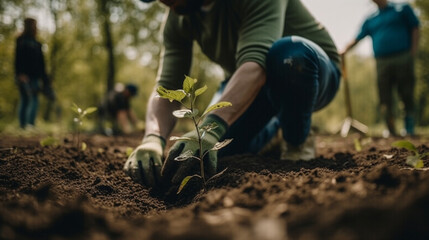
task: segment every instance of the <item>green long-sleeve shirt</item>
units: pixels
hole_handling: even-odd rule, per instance
[[[335,63],[339,64],[339,56],[335,44],[326,30],[309,12],[303,5],[300,0],[215,0],[209,11],[201,11],[192,15],[179,15],[170,10],[168,14],[163,33],[165,47],[162,58],[162,67],[157,83],[169,89],[181,89],[184,74],[188,74],[191,66],[193,40],[197,41],[205,55],[214,62],[220,65],[225,72],[226,76],[231,76],[238,67],[244,63],[250,61],[255,62],[265,68],[265,61],[267,53],[274,42],[284,36],[297,35],[308,39],[319,45]]]

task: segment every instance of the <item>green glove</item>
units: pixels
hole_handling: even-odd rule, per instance
[[[165,146],[165,141],[162,137],[155,135],[148,135],[143,139],[142,144],[137,147],[131,154],[125,164],[124,169],[125,173],[129,176],[135,181],[149,187],[157,187],[159,184],[161,179],[160,175],[162,163],[163,154]]]
[[[191,150],[194,156],[199,156],[199,149],[198,138],[196,130],[194,130],[182,136],[185,137],[194,139],[197,141],[179,140],[171,147],[166,161],[161,172],[164,184],[168,184],[179,185],[186,176],[196,174],[200,175],[200,164],[198,159],[190,158],[184,161],[176,161],[174,159],[183,153]],[[215,115],[211,114],[206,116],[200,126],[200,129],[215,123],[217,127],[205,133],[202,138],[202,148],[204,152],[212,148],[221,138],[225,134],[227,127],[226,122],[222,119]],[[205,155],[204,159],[205,175],[206,179],[216,174],[217,168],[217,151],[211,151]]]

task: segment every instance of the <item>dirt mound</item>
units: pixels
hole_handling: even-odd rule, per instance
[[[123,173],[122,168],[126,158],[126,147],[135,147],[140,141],[140,137],[130,136],[111,138],[99,136],[87,136],[85,140],[89,147],[84,151],[77,151],[70,139],[64,139],[60,145],[55,147],[41,147],[38,138],[3,137],[0,143],[0,239],[239,239],[429,239],[429,171],[410,169],[405,163],[408,151],[391,148],[390,144],[394,139],[373,139],[358,152],[354,148],[354,136],[346,138],[318,136],[318,158],[308,162],[281,161],[276,156],[240,155],[220,159],[219,169],[227,169],[223,175],[209,183],[207,192],[190,193],[186,191],[174,201],[135,183]],[[421,152],[429,151],[426,138],[411,139]],[[429,167],[429,160],[426,156],[424,163]]]

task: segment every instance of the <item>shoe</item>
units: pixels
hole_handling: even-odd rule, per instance
[[[283,142],[283,150],[281,156],[281,160],[289,160],[296,161],[301,160],[308,161],[316,158],[316,152],[315,139],[312,133],[310,133],[304,143],[298,146],[296,146]]]
[[[398,136],[397,132],[396,131],[395,122],[394,118],[388,118],[387,120],[386,118],[386,123],[388,130],[390,134],[388,135],[393,136]]]
[[[404,123],[407,136],[408,135],[413,136],[414,134],[414,124],[415,126],[414,118],[411,116],[406,116],[404,119]]]

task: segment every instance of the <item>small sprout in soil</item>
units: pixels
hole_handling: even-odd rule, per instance
[[[363,147],[371,143],[372,142],[372,138],[370,137],[362,138],[358,137],[360,138],[354,138],[354,147],[357,152],[358,152],[362,151]]]
[[[51,136],[47,136],[49,137],[46,137],[40,140],[40,144],[42,147],[49,146],[54,146],[54,147],[59,145],[59,140]]]
[[[87,148],[87,144],[86,143],[82,141],[80,144],[80,149],[78,144],[78,148],[77,146],[78,150],[85,151]]]
[[[126,153],[125,151],[127,157],[129,157],[133,151],[134,149],[131,147],[127,147],[126,149]]]
[[[362,146],[359,139],[357,138],[355,138],[354,141],[354,146],[356,151],[358,152],[362,151]]]
[[[424,157],[429,155],[429,152],[427,152],[420,154],[415,146],[415,145],[410,142],[405,140],[400,140],[402,141],[397,141],[393,143],[392,144],[393,147],[404,148],[413,153],[415,153],[413,155],[409,155],[407,158],[406,163],[411,166],[417,169],[423,168],[424,166],[423,160],[422,160]]]
[[[74,117],[74,121],[77,126],[76,130],[75,135],[77,135],[77,149],[80,150],[84,151],[86,148],[86,143],[82,142],[82,145],[80,142],[80,132],[82,125],[83,127],[84,120],[87,116],[88,115],[96,111],[98,109],[95,107],[89,107],[85,109],[84,110],[77,105],[74,102],[71,108],[74,113],[75,113],[76,117]]]
[[[211,180],[223,174],[226,169],[214,175],[208,179],[205,178],[203,157],[211,151],[216,151],[224,147],[230,143],[233,139],[227,139],[222,142],[216,143],[214,147],[204,151],[202,145],[202,141],[206,132],[210,132],[217,127],[216,124],[208,126],[200,127],[201,120],[210,112],[217,109],[232,106],[231,102],[219,102],[210,106],[200,115],[195,106],[196,98],[207,90],[207,86],[206,85],[200,88],[196,88],[197,79],[194,79],[186,75],[183,84],[183,89],[173,90],[168,90],[161,86],[157,87],[157,92],[161,98],[167,99],[171,102],[176,101],[180,103],[185,109],[173,111],[173,115],[178,118],[190,118],[194,125],[197,135],[197,139],[195,139],[184,137],[171,137],[170,140],[197,141],[199,147],[198,156],[194,156],[192,152],[188,151],[175,158],[176,161],[186,161],[193,158],[198,160],[200,164],[200,175],[196,174],[184,177],[178,189],[177,194],[181,192],[191,178],[197,177],[201,179],[203,183],[204,189],[206,189],[206,183]]]

